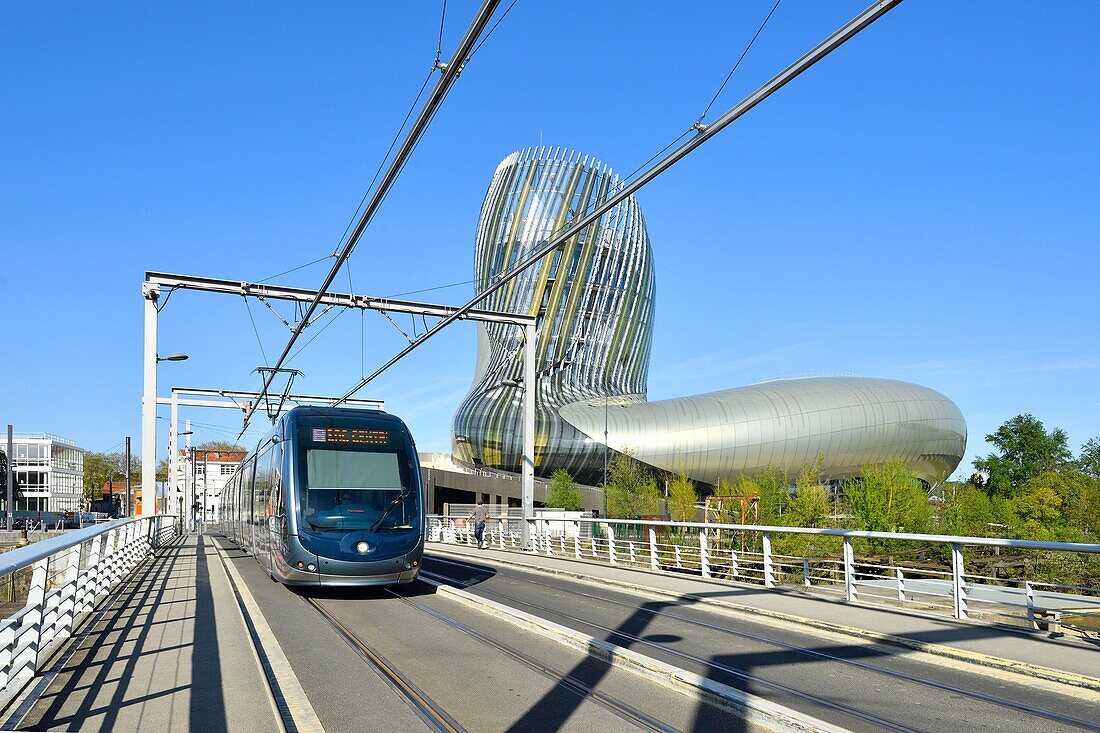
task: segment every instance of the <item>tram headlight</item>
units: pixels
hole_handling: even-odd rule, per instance
[[[356,550],[361,554],[366,554],[370,549],[370,545],[365,541],[359,541],[355,546]]]
[[[317,566],[313,563],[308,563],[306,566],[307,571],[311,572],[315,572],[317,570]]]

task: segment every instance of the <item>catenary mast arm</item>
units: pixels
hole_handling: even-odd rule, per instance
[[[498,277],[496,281],[455,312],[444,319],[368,376],[364,378],[332,404],[337,405],[349,398],[425,341],[456,320],[482,300],[498,290],[571,237],[600,218],[605,213],[642,187],[784,86],[900,3],[903,0],[878,0],[751,94],[711,123],[697,126],[699,132],[586,215],[572,224],[510,270]]]
[[[355,228],[335,260],[329,273],[291,335],[283,351],[263,385],[261,393],[266,394],[300,334],[309,322],[323,295],[331,285],[343,265],[354,249],[360,237],[388,192],[390,187],[457,78],[475,45],[498,6],[500,0],[483,0],[482,4],[466,31],[449,62],[442,70],[442,74],[366,206]],[[245,431],[260,400],[256,400],[245,414],[241,435]]]

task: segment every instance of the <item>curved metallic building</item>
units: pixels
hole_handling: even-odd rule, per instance
[[[541,475],[564,467],[578,482],[597,483],[603,476],[605,418],[610,448],[629,451],[640,461],[708,483],[776,465],[792,474],[819,455],[825,455],[824,475],[830,479],[858,474],[862,465],[896,458],[905,460],[919,476],[933,486],[948,476],[963,458],[967,431],[961,413],[949,399],[930,389],[897,381],[851,377],[827,377],[780,380],[696,396],[649,403],[646,398],[655,286],[649,239],[639,207],[631,196],[482,304],[485,308],[538,315],[535,467]],[[483,204],[476,236],[475,278],[479,290],[619,185],[618,178],[601,163],[575,152],[540,148],[512,153],[497,167]],[[522,388],[515,386],[522,373],[522,331],[509,325],[479,323],[477,362],[473,383],[454,417],[453,451],[457,459],[518,472],[522,453]]]
[[[598,220],[561,245],[555,253],[483,302],[483,307],[538,316],[535,468],[542,475],[562,467],[579,479],[597,476],[603,461],[603,448],[557,416],[559,406],[603,395],[645,395],[651,344],[654,280],[649,238],[636,199],[629,197]],[[484,201],[476,234],[475,277],[478,290],[486,288],[494,276],[506,270],[619,186],[618,176],[594,158],[564,149],[536,148],[513,153],[499,164]],[[519,469],[522,451],[521,388],[501,384],[522,377],[523,343],[520,329],[508,325],[478,323],[478,356],[472,387],[455,414],[453,452],[460,459],[513,471]]]
[[[611,449],[628,452],[645,463],[711,484],[742,474],[752,475],[771,465],[783,469],[792,477],[819,455],[824,456],[823,474],[830,479],[858,475],[864,465],[892,459],[904,460],[917,475],[932,486],[940,483],[957,467],[965,450],[966,428],[962,414],[951,400],[934,390],[901,381],[853,377],[819,377],[778,380],[701,395],[654,402],[618,399],[581,401],[561,408],[560,416],[602,444],[605,424]]]

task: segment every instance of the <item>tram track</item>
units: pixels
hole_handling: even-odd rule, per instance
[[[1035,707],[992,695],[816,650],[753,633],[712,624],[665,611],[646,608],[594,593],[570,590],[571,594],[585,599],[627,608],[656,617],[662,617],[695,627],[775,647],[810,658],[842,664],[902,681],[935,689],[1058,723],[1100,733],[1100,727],[1097,723],[1050,710]],[[777,691],[892,730],[903,731],[914,730],[877,715],[845,706],[773,681],[767,680],[727,665],[711,661],[577,616],[479,585],[478,591],[511,604],[520,604],[540,613],[553,615],[607,634],[609,639],[616,638],[660,651],[707,668],[721,671],[747,683],[763,685]],[[479,571],[479,566],[433,555],[429,560]],[[423,574],[465,587],[464,580],[424,569]],[[509,580],[544,587],[535,580],[509,575]]]
[[[584,699],[597,704],[640,730],[662,733],[677,733],[677,729],[667,725],[635,707],[602,692],[573,676],[537,659],[515,647],[492,637],[454,618],[402,594],[397,590],[386,588],[386,593],[512,659]],[[456,733],[465,733],[465,729],[435,701],[398,670],[396,666],[344,624],[334,612],[316,599],[305,597],[306,602],[316,610],[336,632],[410,704],[418,715],[435,730]]]
[[[431,729],[445,733],[466,733],[466,729],[456,721],[437,703],[403,674],[398,669],[394,664],[345,625],[335,614],[316,599],[304,597],[305,602],[312,607],[347,644],[393,689],[407,702],[414,711]]]

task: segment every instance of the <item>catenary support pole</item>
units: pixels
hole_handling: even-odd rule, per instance
[[[168,475],[166,485],[166,512],[171,513],[172,504],[176,499],[177,493],[178,443],[179,435],[178,422],[179,396],[174,390],[171,395],[171,406],[169,439],[168,444],[169,449],[168,462]]]
[[[142,403],[142,432],[141,436],[142,468],[141,486],[143,497],[155,497],[156,463],[156,453],[157,331],[159,287],[148,283],[143,283],[144,311],[144,350],[143,354],[144,384]],[[142,515],[147,516],[155,513],[155,500],[151,502],[147,500],[142,503]]]
[[[14,467],[13,463],[14,459],[13,444],[13,425],[9,424],[7,427],[6,493],[6,530],[13,531],[14,483]]]
[[[126,507],[126,516],[135,516],[134,505],[134,500],[132,492],[131,459],[131,440],[130,436],[125,436],[125,485]],[[149,496],[143,493],[143,496]]]
[[[537,337],[535,324],[526,324],[524,328],[525,347],[524,352],[523,396],[522,483],[522,506],[524,518],[534,518],[533,496],[534,486],[535,407],[537,391],[536,362]],[[526,550],[530,545],[530,522],[523,522],[523,545]]]

